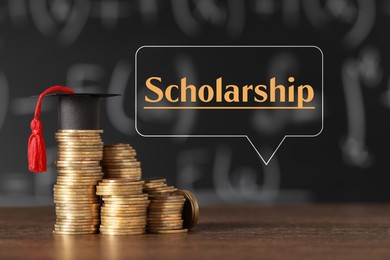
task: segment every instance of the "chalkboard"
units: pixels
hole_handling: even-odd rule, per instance
[[[48,172],[39,175],[27,171],[27,141],[36,101],[32,96],[53,85],[66,85],[78,92],[118,93],[122,96],[103,102],[102,117],[103,138],[107,142],[129,143],[136,148],[145,178],[162,176],[177,187],[193,190],[202,204],[225,203],[280,203],[322,201],[390,201],[388,151],[390,126],[388,118],[390,103],[390,59],[388,29],[390,6],[389,1],[341,0],[254,0],[250,1],[186,0],[159,1],[155,0],[128,1],[124,0],[3,0],[0,6],[0,205],[52,204],[52,186],[56,179],[56,171],[53,163],[56,157],[57,103],[53,100],[45,99],[41,118],[44,123],[44,134],[48,150]],[[137,49],[145,45],[315,45],[322,49],[324,56],[324,130],[318,137],[286,139],[270,163],[266,166],[244,138],[144,138],[135,132],[134,121],[134,56]],[[268,69],[282,69],[283,64],[300,62],[293,52],[281,52],[271,59]],[[196,116],[183,119],[166,117],[149,119],[171,121],[189,132],[197,126]],[[182,70],[196,74],[188,57],[177,59],[176,73]],[[319,118],[298,117],[288,119],[297,124],[315,124]],[[272,114],[263,121],[274,120]],[[281,127],[285,122],[281,120],[276,128]]]

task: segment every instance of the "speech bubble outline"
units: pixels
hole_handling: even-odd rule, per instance
[[[246,138],[251,145],[264,163],[266,165],[268,165],[286,138],[303,138],[316,137],[321,134],[324,128],[324,56],[323,52],[321,48],[315,45],[146,45],[139,47],[135,53],[135,129],[138,134],[143,137],[155,137],[159,138],[163,137],[186,138]],[[223,48],[246,48],[244,47],[255,48],[314,48],[320,51],[321,57],[321,128],[318,133],[314,134],[301,134],[303,135],[295,134],[285,134],[269,158],[266,161],[253,143],[248,135],[216,135],[214,134],[210,135],[206,134],[198,135],[168,135],[164,134],[152,135],[146,135],[141,133],[138,128],[138,109],[137,107],[138,103],[137,99],[138,95],[137,90],[137,56],[139,51],[145,48],[216,48],[214,47]]]

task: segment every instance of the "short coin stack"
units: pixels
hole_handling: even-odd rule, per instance
[[[144,181],[120,178],[112,178],[110,179],[104,179],[98,184],[96,194],[102,196],[103,203],[101,207],[101,218],[100,233],[107,235],[130,235],[145,234],[147,210],[149,204],[148,195],[143,193],[142,193]]]
[[[100,164],[103,156],[103,143],[100,136],[103,130],[60,130],[56,134],[56,139],[58,142],[58,159],[56,163],[58,174],[57,181],[54,187],[54,201],[56,205],[56,222],[54,230],[54,234],[90,234],[97,233],[99,225],[99,213],[100,203],[96,193],[96,184],[102,179],[103,175],[102,169]]]
[[[183,229],[183,221],[182,216],[183,208],[185,200],[184,196],[180,195],[150,195],[149,198],[151,201],[148,210],[148,219],[147,228],[148,232],[153,233],[161,234],[170,233],[183,233],[187,232],[187,229]]]
[[[159,195],[170,194],[175,191],[178,190],[173,186],[168,186],[166,182],[166,179],[151,179],[145,181],[144,190],[144,192],[146,192],[150,195]]]
[[[104,144],[104,150],[103,165],[105,174],[105,178],[128,178],[136,180],[141,180],[141,173],[140,162],[136,158],[136,151],[128,144]]]

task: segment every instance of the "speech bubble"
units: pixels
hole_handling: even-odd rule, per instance
[[[323,53],[318,46],[142,46],[135,53],[135,127],[138,134],[144,137],[246,138],[267,166],[285,139],[289,137],[316,137],[323,131]]]

